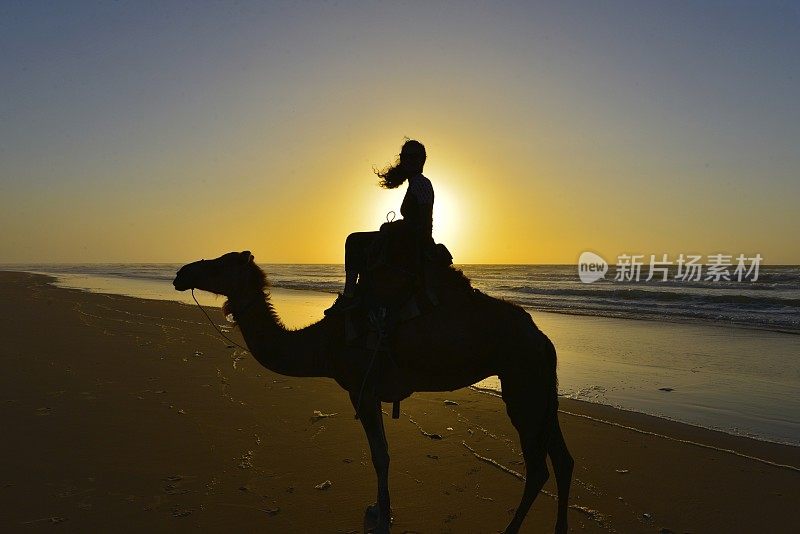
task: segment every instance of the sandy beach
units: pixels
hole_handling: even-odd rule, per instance
[[[364,507],[375,499],[375,479],[364,437],[344,392],[331,380],[286,378],[262,368],[246,353],[221,340],[196,307],[179,303],[91,293],[49,285],[49,277],[0,271],[1,342],[0,405],[3,422],[0,523],[4,532],[51,531],[86,532],[235,531],[360,533]],[[800,504],[800,449],[726,434],[603,406],[563,398],[560,419],[576,465],[570,522],[573,532],[774,532],[796,532],[796,510]],[[520,497],[522,464],[515,433],[498,397],[468,389],[444,394],[417,394],[403,403],[400,420],[386,420],[390,451],[394,532],[495,533],[503,528]],[[550,532],[555,518],[554,484],[551,478],[526,520],[524,532]],[[218,325],[224,322],[219,310],[210,310]],[[297,313],[309,313],[300,304]]]

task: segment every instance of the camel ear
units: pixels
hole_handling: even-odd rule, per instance
[[[244,251],[240,253],[240,258],[242,262],[242,263],[246,263],[253,262],[254,258],[254,257],[250,251]]]

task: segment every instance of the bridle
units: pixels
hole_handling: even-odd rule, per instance
[[[219,335],[230,343],[248,352],[250,350],[233,340],[226,336],[211,318],[204,308],[200,304],[196,297],[194,293],[194,288],[191,288],[191,293],[194,300],[197,305],[214,328],[218,333]],[[248,307],[253,303],[251,302]]]

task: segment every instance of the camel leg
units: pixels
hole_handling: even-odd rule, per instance
[[[369,443],[373,465],[377,474],[378,487],[376,504],[368,507],[365,513],[365,523],[375,523],[372,533],[379,534],[389,533],[391,524],[389,486],[388,487],[389,462],[388,445],[386,439],[380,402],[372,395],[364,394],[361,400],[359,417],[367,437]],[[351,401],[355,408],[358,403],[357,397],[351,394]]]
[[[548,445],[548,453],[550,457],[555,475],[558,491],[558,515],[555,530],[555,534],[566,534],[568,530],[567,517],[568,505],[571,481],[574,465],[574,461],[566,446],[556,414],[554,420],[554,427]]]
[[[526,466],[526,478],[522,498],[513,518],[505,530],[505,534],[514,534],[518,533],[529,510],[549,476],[546,462],[548,433],[545,428],[547,413],[547,404],[543,395],[532,393],[530,382],[519,381],[519,375],[512,380],[502,380],[502,392],[508,414],[519,435],[523,456]]]

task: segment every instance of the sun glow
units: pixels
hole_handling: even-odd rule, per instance
[[[433,236],[435,241],[446,244],[452,252],[456,250],[463,234],[462,215],[464,211],[463,202],[453,192],[452,187],[433,176],[432,180],[435,193],[433,221]],[[369,220],[374,222],[376,227],[385,222],[401,218],[400,208],[406,189],[405,185],[395,190],[382,190],[379,195],[370,196]]]
[[[452,251],[458,248],[458,243],[460,240],[462,227],[461,222],[462,212],[459,208],[459,203],[457,198],[453,194],[449,187],[439,184],[435,184],[435,197],[433,219],[433,236],[435,241],[446,244]]]

